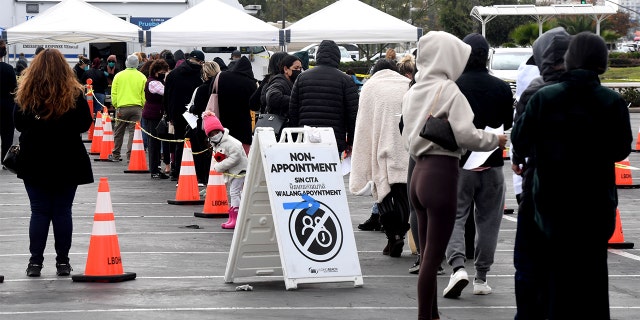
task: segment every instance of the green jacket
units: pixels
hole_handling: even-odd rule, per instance
[[[577,69],[566,72],[561,78],[559,83],[542,88],[531,97],[522,116],[515,122],[511,135],[513,146],[520,156],[535,157],[533,192],[537,223],[548,236],[557,239],[571,238],[579,244],[581,235],[608,240],[614,231],[616,210],[618,201],[615,173],[615,163],[624,160],[630,153],[633,138],[627,104],[620,94],[601,85],[597,74],[592,71]]]
[[[116,74],[113,81],[111,91],[111,97],[112,105],[116,108],[128,106],[144,106],[145,102],[145,91],[146,77],[139,71],[135,68],[128,68]]]

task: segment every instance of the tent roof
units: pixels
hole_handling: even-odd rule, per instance
[[[472,8],[471,15],[480,20],[482,16],[518,15],[530,15],[534,16],[545,15],[591,15],[614,14],[616,13],[616,9],[609,6],[594,6],[590,4],[568,4],[564,5],[539,6],[531,5],[511,5],[477,6]]]
[[[300,20],[289,27],[291,42],[318,42],[328,39],[338,42],[350,42],[362,44],[369,43],[383,43],[412,42],[417,41],[423,30],[379,10],[358,0],[340,0]],[[357,19],[353,14],[357,12]]]
[[[121,19],[108,12],[89,4],[82,0],[64,0],[34,17],[7,30],[7,40],[10,44],[23,43],[38,43],[42,44],[63,43],[99,42],[139,42],[139,33],[142,29],[135,25]]]
[[[225,46],[236,45],[240,46],[263,45],[279,45],[279,29],[243,11],[217,0],[205,0],[178,15],[150,29],[150,44],[154,46]]]

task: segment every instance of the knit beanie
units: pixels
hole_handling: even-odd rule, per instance
[[[203,122],[204,130],[207,136],[209,136],[209,133],[214,130],[219,130],[224,131],[224,128],[218,118],[213,114],[209,115],[205,115],[203,118]]]
[[[137,68],[139,63],[139,61],[138,57],[134,54],[128,56],[126,61],[125,64],[126,68]]]

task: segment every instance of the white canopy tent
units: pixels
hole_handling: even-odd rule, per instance
[[[9,44],[24,43],[52,44],[67,43],[100,42],[132,42],[137,43],[142,42],[142,28],[121,19],[108,12],[89,4],[82,0],[64,0],[35,17],[6,30],[7,41]]]
[[[160,46],[226,46],[235,45],[239,46],[270,45],[279,45],[279,29],[239,9],[217,0],[205,0],[191,8],[147,31],[147,45]]]
[[[553,16],[572,15],[585,15],[589,16],[596,21],[596,34],[600,35],[600,23],[609,16],[615,14],[617,10],[613,7],[607,6],[594,6],[590,4],[565,4],[561,5],[542,6],[528,5],[497,5],[484,7],[480,6],[473,7],[470,15],[480,21],[482,25],[482,34],[485,35],[485,30],[486,24],[497,16],[516,15],[527,15],[532,17],[537,21],[539,28],[539,34],[542,34],[542,24]]]
[[[319,42],[326,39],[338,42],[349,42],[361,44],[416,42],[422,34],[422,29],[414,26],[379,10],[358,0],[340,0],[306,17],[291,25],[286,31],[291,36],[286,42]],[[358,18],[353,18],[356,12]]]

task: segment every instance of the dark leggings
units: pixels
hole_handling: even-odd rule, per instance
[[[439,319],[437,300],[437,271],[443,257],[454,226],[456,214],[458,173],[459,159],[449,156],[431,155],[418,158],[412,176],[410,188],[410,200],[417,213],[419,229],[419,243],[421,258],[421,265],[418,280],[418,319]]]

